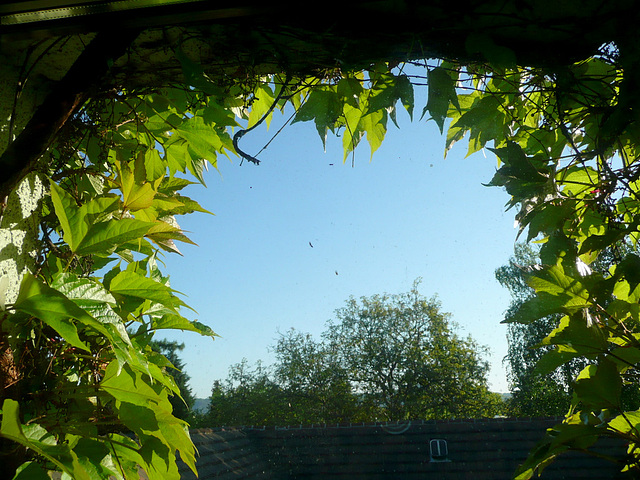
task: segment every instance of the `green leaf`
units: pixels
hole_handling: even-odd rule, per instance
[[[359,100],[364,90],[361,79],[353,77],[342,77],[337,85],[337,94],[348,104],[354,108],[359,108]]]
[[[123,195],[123,209],[133,211],[144,209],[150,207],[154,197],[155,191],[151,184],[147,182],[147,174],[145,164],[145,155],[140,153],[139,157],[142,161],[135,160],[133,171],[129,163],[123,162],[124,163],[116,162],[116,169],[118,173],[116,180]],[[164,176],[164,171],[159,175]]]
[[[609,427],[625,434],[630,433],[637,435],[640,430],[640,410],[624,412],[624,414],[619,415],[608,422]]]
[[[160,304],[176,312],[176,306],[183,303],[173,294],[174,290],[161,283],[132,271],[126,270],[119,273],[111,280],[109,290],[115,295],[121,295],[127,297],[132,297],[142,300],[150,300]]]
[[[82,237],[84,232],[78,232],[77,224],[84,225],[81,217],[79,221],[76,216],[80,213],[76,203],[70,195],[55,183],[52,180],[50,184],[52,202],[63,232],[63,237],[65,241],[73,251],[76,244],[76,234]]]
[[[451,72],[441,67],[437,67],[427,72],[428,96],[428,101],[422,113],[422,117],[428,111],[442,133],[450,104],[453,102],[457,103],[457,95],[455,89],[455,80]]]
[[[188,331],[199,333],[200,335],[207,336],[214,338],[218,336],[210,327],[197,321],[191,321],[179,315],[165,315],[159,318],[152,318],[150,324],[150,328],[155,330],[166,329],[170,329]]]
[[[60,469],[75,479],[82,480],[92,480],[84,468],[79,465],[76,456],[66,444],[57,444],[54,436],[41,426],[37,424],[21,425],[19,418],[19,404],[14,400],[5,398],[2,408],[2,422],[0,428],[0,435],[24,446],[52,462]]]
[[[539,477],[545,468],[559,455],[568,450],[573,448],[582,450],[587,448],[593,444],[597,439],[600,432],[596,427],[590,424],[578,423],[569,423],[566,421],[547,430],[547,435],[534,448],[524,463],[517,468],[515,480],[524,480],[532,478],[536,471]]]
[[[130,218],[126,218],[118,220],[113,219],[103,220],[119,206],[119,198],[111,196],[99,197],[79,207],[73,198],[52,181],[51,186],[51,194],[55,210],[64,232],[64,239],[69,245],[72,252],[81,255],[95,254],[102,256],[108,256],[120,245],[141,238],[154,224]]]
[[[414,97],[413,86],[406,75],[395,76],[391,74],[384,74],[376,77],[369,96],[367,104],[366,115],[381,110],[389,110],[394,108],[399,99],[400,100],[412,119],[414,104]]]
[[[556,313],[566,313],[564,306],[572,299],[567,295],[552,295],[545,292],[541,292],[535,296],[526,300],[518,306],[516,310],[512,313],[501,323],[516,323],[527,324]]]
[[[51,477],[47,473],[43,466],[33,461],[30,461],[23,464],[16,470],[16,474],[13,478],[13,480],[51,480]]]
[[[69,246],[72,252],[75,252],[87,233],[91,224],[104,218],[119,207],[119,198],[113,195],[105,196],[96,198],[81,206],[63,189],[52,181],[50,182],[51,196],[55,211],[63,231],[63,237]]]
[[[124,219],[114,220],[92,224],[80,242],[73,251],[80,255],[86,255],[93,254],[101,256],[107,256],[114,252],[118,246],[140,239],[155,225],[151,222],[147,222],[132,218],[122,218]]]
[[[235,119],[235,116],[231,110],[221,105],[214,99],[210,98],[202,114],[205,123],[214,125],[218,127],[234,127],[239,125]]]
[[[220,137],[217,130],[211,126],[206,124],[203,118],[198,116],[194,116],[186,121],[173,131],[176,139],[181,138],[187,142],[188,149],[198,158],[209,162],[215,168],[217,164],[217,155],[224,152],[226,146]],[[186,166],[189,167],[189,162],[186,162]],[[171,146],[175,146],[172,140]]]
[[[125,473],[125,478],[130,478],[137,479],[140,475],[139,468],[143,468],[146,466],[144,460],[138,451],[139,445],[130,438],[129,437],[117,434],[108,434],[109,439],[108,443],[112,452],[112,456],[117,459],[118,465],[122,467]]]
[[[103,324],[98,330],[105,335],[113,344],[118,336],[126,346],[130,346],[131,342],[122,319],[114,310],[117,303],[115,298],[102,284],[93,279],[81,278],[74,274],[66,273],[59,273],[53,277],[51,286],[71,300],[94,319]],[[119,346],[126,350],[125,346]]]
[[[14,306],[17,311],[21,311],[38,318],[51,327],[72,346],[89,351],[88,347],[78,336],[78,330],[72,319],[80,320],[87,324],[94,325],[98,323],[89,314],[60,292],[48,286],[30,274],[26,274],[23,279],[18,297]]]
[[[447,134],[446,150],[448,151],[454,143],[462,138],[467,131],[470,131],[470,137],[468,155],[483,148],[487,142],[493,141],[496,146],[500,144],[504,141],[507,130],[505,123],[505,115],[502,110],[500,100],[495,96],[480,96],[465,113],[452,123]]]
[[[194,447],[190,439],[186,423],[177,419],[171,414],[172,408],[167,396],[167,391],[158,383],[152,384],[143,377],[140,372],[135,371],[126,364],[121,370],[117,364],[113,361],[106,369],[100,388],[116,399],[116,408],[122,421],[140,437],[144,439],[142,448],[140,452],[150,466],[157,468],[170,478],[176,478],[175,458],[173,454],[176,449],[180,451],[182,460],[195,472],[195,466]],[[164,459],[161,465],[157,464],[153,457],[166,450],[168,454],[161,455]],[[157,445],[152,439],[158,439],[163,445]],[[154,450],[156,454],[149,456],[149,450]]]
[[[346,105],[344,110],[345,126],[343,134],[343,146],[344,156],[343,161],[346,161],[347,156],[356,148],[364,134],[364,130],[359,127],[363,112],[358,108],[353,108],[347,105]]]
[[[569,362],[575,358],[582,355],[584,351],[579,352],[575,351],[571,352],[561,351],[555,349],[545,353],[537,362],[533,370],[533,374],[545,376],[555,372],[557,368]]]
[[[170,195],[190,185],[195,185],[196,183],[183,178],[173,177],[165,177],[162,181],[158,188],[158,192]]]
[[[259,84],[254,93],[254,96],[249,115],[247,127],[249,128],[256,124],[266,113],[272,106],[274,99],[274,94],[270,86],[266,84]],[[272,115],[271,113],[265,120],[268,128]]]
[[[171,177],[176,172],[186,172],[188,163],[190,162],[189,147],[188,143],[185,139],[173,134],[169,141],[164,144],[165,150],[165,156]]]
[[[327,87],[324,88],[316,88],[312,90],[307,100],[300,108],[296,114],[292,123],[303,121],[314,121],[324,146],[328,129],[333,129],[343,112],[343,104],[336,91]]]
[[[361,118],[357,128],[359,131],[363,131],[366,135],[370,148],[372,158],[374,153],[381,145],[385,137],[387,130],[386,126],[387,116],[386,111],[378,111],[368,114]]]
[[[164,177],[166,173],[166,165],[160,156],[160,152],[154,148],[150,148],[145,152],[144,157],[144,162],[146,178],[147,181],[153,182]]]
[[[541,174],[531,161],[525,154],[520,145],[514,142],[508,141],[506,147],[489,149],[493,152],[508,166],[504,171],[504,174],[527,182],[546,182],[548,178]]]
[[[554,265],[549,267],[545,267],[536,271],[528,277],[527,283],[538,292],[547,292],[553,294],[569,294],[573,296],[579,296],[581,300],[577,301],[580,306],[587,305],[589,298],[589,294],[580,282],[576,279],[565,274],[562,265]]]
[[[526,216],[522,223],[528,227],[527,242],[535,238],[541,233],[546,236],[560,229],[573,212],[573,206],[568,202],[564,202],[560,204],[546,203],[535,209],[531,213]]]
[[[573,314],[577,312],[585,312],[592,304],[589,293],[579,281],[566,275],[560,265],[556,265],[539,270],[528,277],[527,283],[536,290],[537,295],[522,302],[509,318],[505,320],[505,323],[515,322],[528,324],[540,318],[556,313]]]
[[[622,387],[622,380],[614,362],[607,360],[601,360],[598,365],[587,365],[578,376],[574,385],[574,391],[580,401],[596,408],[606,408],[621,409],[620,398]]]
[[[562,318],[557,328],[552,331],[542,342],[543,345],[559,345],[563,347],[561,351],[568,352],[575,352],[580,355],[594,357],[595,355],[605,353],[608,348],[608,342],[602,331],[596,325],[588,326],[581,314],[571,316],[566,316]]]
[[[186,214],[195,212],[199,212],[214,215],[213,213],[208,210],[204,208],[197,202],[188,197],[180,195],[176,195],[172,198],[182,204],[182,207],[173,208],[165,211],[161,209],[159,211],[174,215]]]
[[[159,408],[164,408],[171,412],[171,406],[167,398],[167,393],[161,385],[157,384],[151,385],[148,381],[144,379],[141,373],[133,370],[129,365],[125,365],[121,369],[117,362],[113,361],[107,367],[100,385],[100,389],[106,392],[118,401],[140,406],[148,409]],[[137,425],[127,425],[133,428]]]

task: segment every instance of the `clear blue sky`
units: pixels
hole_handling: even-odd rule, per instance
[[[494,391],[508,391],[502,360],[506,353],[506,326],[499,324],[509,302],[509,293],[494,280],[494,270],[509,261],[515,240],[514,211],[504,212],[508,194],[499,188],[482,186],[491,179],[497,166],[494,154],[480,152],[465,159],[466,145],[456,145],[444,160],[444,139],[433,121],[410,121],[405,111],[398,111],[399,130],[390,121],[387,138],[370,163],[369,147],[365,139],[356,151],[354,168],[350,157],[344,165],[340,138],[329,137],[326,154],[312,122],[289,125],[260,156],[260,167],[220,157],[218,167],[206,176],[208,188],[196,186],[184,192],[216,215],[195,214],[182,218],[181,225],[199,246],[179,245],[185,256],[169,255],[165,260],[172,287],[186,294],[185,301],[198,311],[198,315],[185,311],[187,317],[209,324],[221,337],[213,341],[188,332],[167,336],[186,344],[182,353],[195,395],[208,398],[213,380],[226,378],[229,366],[242,360],[273,362],[269,348],[281,333],[292,327],[319,336],[325,324],[350,296],[407,292],[416,278],[422,276],[421,293],[426,296],[438,295],[443,311],[451,312],[462,333],[491,348],[490,384]],[[284,118],[277,114],[269,130],[262,126],[243,137],[241,148],[255,155],[274,134]],[[418,116],[426,102],[426,88],[417,88],[415,109]]]

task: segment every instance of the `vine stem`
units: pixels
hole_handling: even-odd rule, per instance
[[[255,164],[255,165],[259,165],[260,161],[255,157],[248,154],[239,148],[239,141],[243,136],[262,124],[267,117],[271,114],[281,99],[286,88],[289,84],[289,77],[288,75],[278,94],[265,114],[251,127],[237,131],[234,135],[233,140],[233,146],[236,151],[243,159]]]

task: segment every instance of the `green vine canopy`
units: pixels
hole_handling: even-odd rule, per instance
[[[178,225],[180,215],[209,212],[183,193],[192,183],[204,183],[204,171],[222,155],[258,164],[259,159],[242,151],[242,138],[282,111],[290,122],[313,122],[323,143],[329,133],[341,135],[345,161],[365,137],[373,156],[401,107],[414,117],[414,87],[427,84],[428,104],[419,106],[421,119],[433,119],[446,138],[445,154],[455,142],[468,138],[468,155],[484,149],[494,152],[500,165],[489,184],[506,190],[508,208],[513,208],[522,236],[542,244],[540,265],[527,271],[528,282],[537,295],[522,304],[511,321],[527,323],[552,314],[563,314],[557,326],[542,344],[555,346],[537,365],[541,374],[580,357],[588,363],[575,380],[575,395],[564,421],[549,431],[516,475],[521,479],[530,478],[566,449],[588,451],[599,437],[617,437],[628,446],[622,469],[640,469],[640,411],[624,411],[620,397],[623,384],[637,384],[637,366],[640,361],[640,257],[634,251],[640,235],[640,125],[635,114],[639,107],[633,77],[625,68],[615,45],[604,45],[597,55],[566,67],[530,68],[516,65],[506,53],[489,45],[490,64],[428,59],[399,65],[380,62],[361,69],[333,68],[302,76],[286,72],[214,80],[182,50],[174,51],[182,66],[186,84],[143,91],[120,89],[89,99],[67,124],[22,184],[45,191],[30,217],[37,246],[16,295],[7,290],[7,281],[0,280],[1,313],[2,453],[10,453],[16,479],[45,479],[49,470],[63,471],[63,478],[137,478],[141,467],[151,480],[177,478],[176,454],[195,471],[195,453],[185,422],[174,417],[168,396],[180,394],[169,374],[170,363],[149,346],[156,331],[179,328],[215,338],[213,330],[180,314],[187,306],[161,269],[161,255],[179,253],[177,242],[191,242]],[[615,257],[608,272],[598,273],[589,267],[606,251]]]

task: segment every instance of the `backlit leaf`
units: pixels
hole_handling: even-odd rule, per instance
[[[111,280],[109,289],[114,294],[137,298],[143,300],[150,300],[158,303],[174,311],[177,305],[181,304],[178,298],[174,296],[172,289],[161,283],[132,271],[127,270],[119,273]]]

